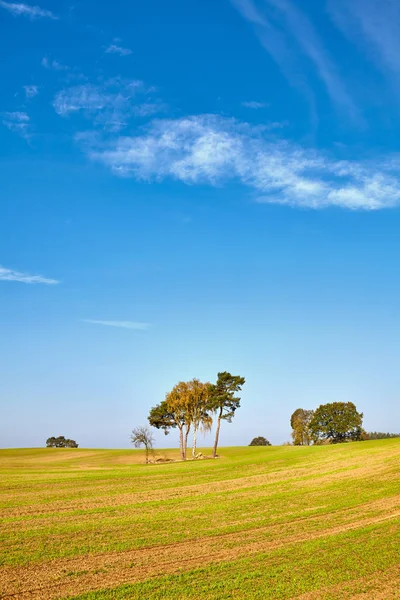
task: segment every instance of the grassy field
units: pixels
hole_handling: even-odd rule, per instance
[[[220,459],[181,463],[145,465],[140,451],[42,449],[0,450],[0,598],[25,599],[134,600],[193,599],[283,599],[400,598],[400,440],[384,440],[331,446],[310,447],[222,448]]]

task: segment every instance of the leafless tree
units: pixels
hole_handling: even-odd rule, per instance
[[[144,426],[140,426],[133,429],[131,435],[131,443],[137,448],[144,446],[145,450],[146,460],[147,465],[149,461],[149,454],[154,452],[153,448],[154,440],[151,432],[149,428]]]

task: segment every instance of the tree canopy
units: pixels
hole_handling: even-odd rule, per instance
[[[66,438],[63,436],[60,436],[56,437],[51,437],[46,440],[46,447],[67,448],[78,448],[78,444],[74,440]]]
[[[170,409],[168,405],[166,400],[157,405],[151,408],[148,418],[150,425],[158,429],[162,429],[167,436],[170,430],[178,426],[179,420],[176,415],[174,411]]]
[[[218,445],[221,420],[225,420],[231,423],[236,411],[240,406],[241,397],[234,395],[241,391],[242,387],[245,383],[245,378],[240,376],[231,375],[230,372],[218,372],[216,384],[210,385],[208,405],[210,411],[217,414],[217,423],[213,453],[213,457],[216,457]]]
[[[250,442],[249,446],[271,446],[271,444],[266,438],[262,436],[260,436],[253,438],[254,439]]]
[[[343,442],[361,440],[363,431],[362,424],[363,414],[358,412],[355,405],[351,402],[334,402],[318,406],[311,421],[309,427],[314,443],[324,441],[328,441],[334,444]]]
[[[314,411],[300,408],[293,412],[291,417],[290,422],[292,429],[292,437],[294,445],[310,445],[312,440],[312,436],[310,430],[310,423],[314,415]]]

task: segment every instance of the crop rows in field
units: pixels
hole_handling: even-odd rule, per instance
[[[3,598],[57,599],[166,598],[352,598],[365,592],[364,597],[395,598],[400,583],[398,565],[400,561],[400,444],[397,439],[329,447],[299,448],[290,447],[222,449],[221,459],[147,466],[140,463],[142,454],[132,451],[38,450],[0,451],[1,493],[1,555],[0,592]]]

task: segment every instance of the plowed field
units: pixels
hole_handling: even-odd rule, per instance
[[[400,598],[400,440],[384,440],[331,446],[310,447],[222,448],[218,459],[145,465],[140,451],[49,449],[0,450],[0,599],[74,600],[255,599],[373,599]],[[177,453],[167,450],[162,453],[175,459]]]

